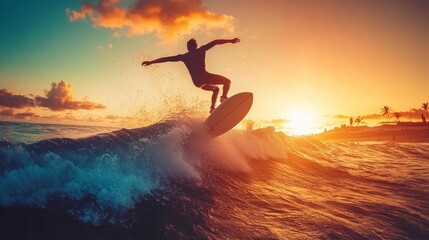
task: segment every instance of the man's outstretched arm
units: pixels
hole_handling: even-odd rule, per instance
[[[209,43],[204,46],[207,50],[217,45],[228,43],[232,43],[234,44],[240,42],[240,39],[239,38],[235,38],[233,39],[218,39],[213,41]]]
[[[172,56],[159,58],[155,60],[151,61],[146,61],[142,62],[142,66],[148,66],[152,64],[168,62],[175,62],[180,61],[180,57],[179,56],[181,55],[176,55],[178,56]]]

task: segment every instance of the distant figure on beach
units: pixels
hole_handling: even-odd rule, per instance
[[[425,126],[427,124],[426,119],[423,113],[421,115],[422,122]]]
[[[211,42],[198,48],[197,43],[195,39],[190,39],[187,43],[188,52],[174,56],[164,57],[151,61],[146,61],[142,62],[142,66],[148,66],[156,63],[173,62],[182,61],[186,66],[191,76],[193,82],[195,86],[204,90],[213,92],[211,100],[210,113],[211,113],[215,110],[217,97],[220,89],[216,85],[223,85],[223,90],[220,99],[221,103],[229,98],[227,95],[229,90],[231,81],[227,78],[223,76],[207,72],[205,64],[206,51],[217,45],[228,43],[232,43],[234,44],[240,42],[240,38],[235,38],[233,39],[218,39]]]

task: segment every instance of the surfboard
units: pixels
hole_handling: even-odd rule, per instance
[[[253,94],[249,92],[242,92],[230,97],[214,110],[211,114],[205,121],[205,125],[208,129],[209,133],[214,137],[220,136],[230,130],[234,127],[246,116],[250,109],[252,105],[253,101]]]

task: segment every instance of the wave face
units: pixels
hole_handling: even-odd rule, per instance
[[[399,239],[404,238],[429,239],[429,144],[384,143],[380,144],[326,143],[309,138],[291,138],[270,128],[247,131],[232,131],[218,138],[212,139],[206,135],[201,121],[188,119],[162,122],[140,129],[125,129],[83,138],[58,138],[29,143],[0,141],[0,227],[6,238],[28,238],[28,231],[34,239],[46,237],[68,239],[128,239],[147,238],[170,239],[205,239],[228,238],[251,239]]]

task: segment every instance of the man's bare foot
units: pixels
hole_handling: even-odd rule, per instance
[[[221,96],[220,99],[221,104],[222,103],[228,99],[229,98],[225,96]]]

